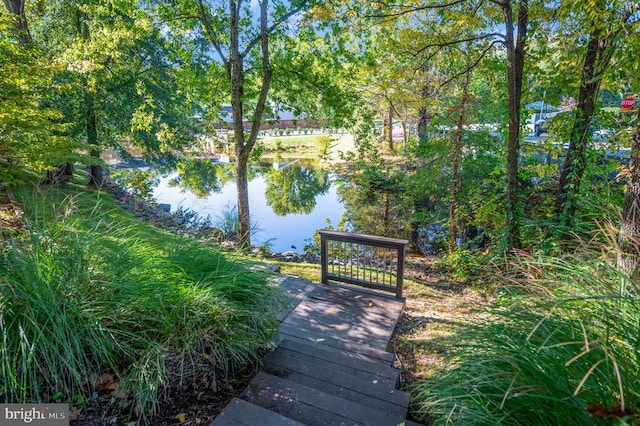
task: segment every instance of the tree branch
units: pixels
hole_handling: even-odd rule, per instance
[[[431,10],[447,8],[453,6],[464,3],[469,0],[454,0],[454,1],[447,3],[426,5],[422,6],[405,5],[401,4],[395,5],[388,5],[389,7],[394,8],[402,8],[403,10],[396,12],[381,14],[375,14],[365,15],[366,18],[396,18],[411,13],[427,10]],[[380,4],[385,5],[383,2],[372,2],[372,4]]]
[[[487,54],[493,47],[496,44],[500,44],[500,42],[494,41],[482,51],[478,57],[474,61],[470,62],[467,66],[462,72],[458,73],[447,79],[441,84],[444,86],[450,83],[459,77],[469,72],[477,66],[478,64]]]
[[[219,55],[226,69],[228,69],[229,65],[229,59],[225,56],[220,44],[220,37],[210,23],[202,0],[198,0],[198,8],[200,19],[203,25],[205,35]]]
[[[459,39],[442,42],[428,44],[422,47],[418,50],[414,56],[423,53],[428,49],[434,47],[438,47],[439,49],[450,46],[455,45],[461,44],[474,41],[483,40],[491,38],[498,38],[502,39],[501,41],[493,40],[492,44],[500,43],[504,44],[504,34],[498,33],[490,33],[486,34],[482,34],[470,36],[466,38]]]
[[[288,19],[302,10],[309,4],[306,2],[284,14],[278,21],[273,20],[275,21],[271,26],[265,27],[266,34],[270,34],[272,32],[282,23],[287,21]],[[261,40],[263,28],[261,28],[260,34],[251,40],[249,42],[240,56],[244,58]]]

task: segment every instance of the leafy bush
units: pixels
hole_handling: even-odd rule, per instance
[[[583,252],[578,256],[564,258],[524,257],[510,265],[509,287],[510,298],[494,308],[489,318],[477,325],[460,330],[451,352],[456,354],[450,369],[435,380],[418,384],[415,389],[417,413],[425,418],[430,418],[437,424],[492,425],[552,425],[607,424],[615,420],[623,424],[638,424],[640,420],[639,404],[640,400],[640,299],[640,282],[630,279],[598,250]]]
[[[221,376],[256,360],[277,329],[277,321],[272,314],[282,301],[279,287],[268,284],[267,276],[203,244],[166,233],[134,221],[107,200],[91,205],[95,198],[85,194],[67,201],[62,209],[50,207],[58,204],[51,198],[27,214],[31,217],[27,235],[13,240],[11,248],[0,255],[0,396],[9,402],[52,401],[55,395],[58,400],[88,400],[98,388],[97,380],[105,374],[114,377],[113,396],[116,401],[128,400],[141,415],[155,412],[168,391],[190,386],[214,389]],[[65,212],[55,216],[53,210]]]

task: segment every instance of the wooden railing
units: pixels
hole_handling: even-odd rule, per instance
[[[350,233],[325,230],[320,230],[321,244],[321,259],[322,273],[321,282],[326,284],[331,281],[351,284],[394,293],[398,299],[402,298],[405,249],[409,245],[407,240]]]

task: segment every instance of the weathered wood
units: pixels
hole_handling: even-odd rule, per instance
[[[281,375],[282,371],[277,369],[272,366],[268,366],[264,371],[275,376],[285,378],[289,380],[338,397],[397,416],[403,418],[407,415],[407,410],[409,399],[409,394],[399,391],[393,391],[401,395],[403,403],[406,399],[407,405],[401,404],[397,404],[380,399],[349,388],[345,387],[297,372],[288,372],[285,376]]]
[[[232,400],[218,416],[214,420],[211,426],[235,426],[239,425],[250,426],[262,425],[263,426],[304,426],[304,424],[276,413],[264,408],[238,398],[233,398]]]
[[[311,341],[331,346],[345,349],[384,359],[393,360],[393,355],[389,359],[378,354],[385,353],[387,344],[386,340],[367,338],[363,338],[353,335],[347,336],[346,333],[340,334],[325,330],[322,330],[320,325],[316,328],[307,326],[303,324],[286,322],[281,325],[279,331],[281,335],[289,335],[304,338]]]
[[[285,349],[302,354],[310,356],[324,362],[339,364],[353,369],[376,374],[391,379],[397,380],[399,370],[391,366],[389,362],[383,361],[374,361],[367,357],[358,357],[353,352],[345,351],[341,351],[318,344],[310,343],[289,339],[285,339],[279,343],[279,348]]]
[[[405,420],[410,398],[409,394],[396,389],[400,372],[391,366],[395,356],[386,350],[405,303],[385,295],[344,286],[314,284],[296,277],[287,277],[280,282],[291,302],[279,329],[279,344],[277,349],[264,357],[263,371],[256,376],[241,396],[246,404],[232,402],[216,419],[212,426],[241,425],[369,425],[410,426],[418,424]],[[288,419],[264,415],[251,404]]]
[[[265,359],[264,371],[282,378],[306,385],[330,394],[342,397],[351,401],[378,409],[404,417],[406,415],[409,402],[409,395],[396,389],[398,378],[386,378],[372,373],[360,371],[336,364],[327,363],[319,359],[278,348],[274,352],[267,355]]]
[[[349,354],[355,358],[367,360],[374,362],[380,361],[390,364],[394,361],[394,355],[388,352],[370,348],[363,349],[357,345],[346,346],[343,342],[335,342],[323,340],[319,341],[315,340],[312,336],[302,335],[296,335],[287,333],[280,329],[279,336],[281,340],[284,339],[291,340],[297,342],[326,347],[327,349]]]
[[[271,352],[265,356],[265,365],[270,364],[288,368],[291,371],[296,371],[328,381],[337,383],[350,388],[362,388],[362,392],[382,398],[385,398],[389,392],[395,390],[399,377],[390,378],[378,375],[373,373],[355,369],[342,365],[325,361],[278,347],[275,351]]]
[[[321,303],[311,306],[304,304],[299,305],[286,319],[287,322],[293,322],[300,321],[312,323],[318,323],[344,330],[358,328],[365,329],[367,333],[378,338],[389,340],[392,334],[391,331],[395,328],[396,320],[378,314],[374,308],[365,308],[364,310],[354,312],[334,306],[328,306]]]
[[[276,313],[277,319],[282,322],[307,296],[312,291],[315,289],[316,285],[308,281],[293,277],[286,277],[281,284],[281,285],[288,297],[288,303],[283,309]]]
[[[304,385],[263,373],[259,373],[251,382],[242,397],[248,401],[266,408],[280,414],[311,426],[362,424],[374,426],[396,426],[405,421],[403,417],[397,416],[328,394]]]

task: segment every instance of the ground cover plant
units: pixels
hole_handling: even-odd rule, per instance
[[[76,415],[98,398],[106,395],[112,403],[111,412],[127,413],[137,421],[153,418],[164,401],[176,392],[215,393],[225,377],[257,360],[277,329],[277,322],[272,314],[283,300],[279,288],[269,283],[268,275],[253,269],[251,264],[199,242],[165,232],[134,219],[132,214],[121,210],[107,194],[77,189],[72,184],[35,196],[27,188],[16,193],[24,210],[26,229],[11,236],[0,256],[0,399],[9,402],[45,401],[71,403]]]
[[[479,316],[475,323],[466,322],[448,337],[446,351],[451,356],[449,364],[434,378],[413,383],[414,407],[419,418],[434,424],[495,425],[612,424],[640,424],[640,377],[639,368],[640,338],[638,332],[640,321],[639,283],[616,267],[616,253],[592,248],[570,256],[556,257],[524,255],[509,263],[510,274],[503,276],[503,284],[486,316]]]

